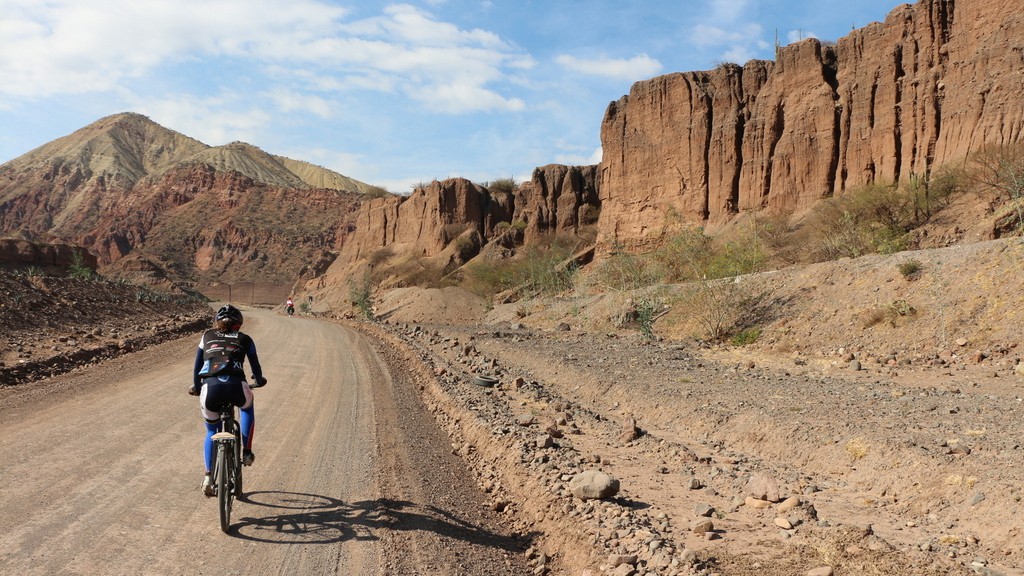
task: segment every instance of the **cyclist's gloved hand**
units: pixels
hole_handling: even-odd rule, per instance
[[[200,394],[199,393],[196,389],[194,384],[190,385],[187,391],[189,395],[193,396],[197,396]]]
[[[255,386],[250,386],[253,387],[261,387],[266,385],[268,380],[264,377],[257,377],[253,376],[255,382]]]

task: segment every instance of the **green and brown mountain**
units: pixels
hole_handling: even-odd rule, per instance
[[[97,256],[101,269],[117,274],[121,270],[147,270],[180,281],[219,281],[256,280],[292,282],[306,265],[331,259],[348,230],[350,219],[364,197],[373,187],[312,164],[273,155],[240,141],[215,148],[163,127],[142,115],[126,113],[109,116],[0,166],[0,235],[36,241],[69,243],[84,246]]]

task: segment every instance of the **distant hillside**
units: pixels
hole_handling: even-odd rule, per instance
[[[364,183],[304,161],[296,160],[280,156],[274,156],[284,167],[297,176],[308,185],[317,188],[322,188],[353,191],[377,194],[381,188]]]
[[[131,254],[161,268],[177,281],[252,280],[294,281],[302,268],[336,250],[347,232],[349,219],[371,186],[319,167],[267,153],[241,141],[215,148],[163,127],[138,114],[126,113],[107,117],[0,166],[0,236],[83,245],[97,256],[102,270],[117,271],[119,261]]]

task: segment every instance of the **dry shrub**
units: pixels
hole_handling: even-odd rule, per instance
[[[765,267],[779,267],[799,262],[805,258],[807,244],[801,241],[798,236],[800,228],[790,223],[790,215],[769,215],[755,214],[753,225],[753,231],[756,235],[756,239],[762,247]]]
[[[902,276],[908,280],[915,280],[919,278],[923,269],[921,262],[915,259],[910,259],[910,260],[902,262],[898,265],[898,269]]]
[[[1007,198],[1012,200],[1024,197],[1024,144],[1019,143],[1011,145],[993,145],[985,147],[969,157],[967,169],[968,177],[975,182],[983,186],[996,190]]]
[[[980,154],[973,164],[983,163],[986,168],[969,170],[960,165],[950,164],[937,169],[928,178],[915,174],[899,184],[874,183],[850,189],[843,194],[819,202],[807,216],[802,228],[789,230],[786,236],[790,246],[811,246],[810,257],[791,260],[797,262],[832,260],[845,257],[853,258],[872,253],[889,254],[909,248],[909,232],[926,223],[950,204],[954,196],[967,190],[971,181],[984,181],[1012,196],[1012,189],[1024,194],[1024,161],[1019,162],[1019,167],[1001,170],[998,166],[1017,165],[1002,159],[1019,154],[1002,148],[988,154]],[[1020,188],[1005,183],[1020,180]],[[1024,223],[1024,208],[1021,212]]]
[[[460,236],[465,232],[475,227],[472,223],[462,222],[445,224],[442,229],[442,240],[444,244],[447,244]]]
[[[898,299],[890,303],[886,310],[886,317],[890,324],[890,325],[895,326],[900,318],[907,317],[912,317],[916,316],[917,312],[916,308],[909,304],[906,300]]]
[[[845,446],[845,450],[852,457],[854,461],[858,460],[866,456],[869,451],[869,445],[860,437],[849,440]]]
[[[349,283],[349,291],[351,304],[367,319],[372,319],[374,315],[374,301],[372,296],[373,284],[369,271],[367,269],[362,276],[352,278]]]
[[[979,478],[972,476],[964,476],[960,474],[951,474],[945,478],[944,482],[947,486],[972,488],[979,482]]]
[[[733,279],[707,280],[701,279],[690,284],[680,298],[674,301],[673,305],[685,314],[697,321],[707,339],[715,341],[721,341],[737,331],[751,327],[745,323],[753,316],[752,311],[758,304],[759,297],[751,295],[744,285]]]
[[[761,236],[765,225],[777,221],[760,219],[755,217],[726,234],[714,239],[708,236],[699,228],[684,228],[669,238],[667,242],[651,255],[667,281],[709,280],[747,274],[763,270],[771,257]]]
[[[462,235],[453,240],[453,246],[457,253],[462,257],[469,253],[474,253],[479,251],[479,242],[478,238],[475,238],[470,235]]]
[[[404,286],[416,286],[428,288],[436,288],[445,286],[444,277],[444,270],[440,267],[424,263],[420,268],[405,276],[403,282]]]
[[[875,307],[867,310],[862,313],[860,321],[861,328],[869,328],[878,324],[886,320],[887,315],[886,313],[886,309],[881,307]]]
[[[374,276],[382,287],[394,288],[415,286],[424,287],[439,287],[443,286],[444,269],[427,259],[411,257],[393,265],[375,271]]]
[[[382,247],[372,252],[367,259],[367,263],[369,267],[375,269],[389,260],[394,256],[394,250],[390,247]]]
[[[819,564],[832,567],[836,574],[855,574],[859,576],[949,576],[948,568],[938,563],[923,565],[919,563],[908,563],[906,554],[884,549],[873,550],[865,540],[871,536],[861,528],[845,525],[818,531],[810,531],[807,535],[806,552],[803,557]],[[795,570],[789,573],[799,573]]]
[[[871,253],[891,253],[907,248],[906,234],[915,224],[915,203],[912,193],[892,186],[874,184],[855,189],[842,196],[825,200],[816,205],[808,221],[812,242],[812,250],[817,260],[833,260],[845,257],[854,258]]]
[[[651,258],[626,252],[618,252],[611,255],[594,266],[593,271],[585,277],[586,283],[606,290],[623,291],[629,291],[653,285],[663,280],[663,274]]]
[[[869,328],[884,322],[890,326],[895,327],[917,316],[917,309],[907,301],[902,299],[898,299],[893,301],[886,305],[873,307],[866,310],[861,314],[861,328]]]
[[[510,259],[473,262],[466,265],[463,270],[462,287],[482,297],[489,298],[500,292],[514,287],[514,262]]]
[[[518,187],[518,184],[514,178],[508,177],[510,178],[498,178],[491,182],[485,183],[484,186],[488,191],[492,192],[506,193],[510,194],[515,192]]]
[[[570,235],[548,235],[527,246],[512,258],[496,261],[474,262],[465,267],[463,278],[463,286],[468,290],[482,296],[489,297],[506,290],[514,289],[539,295],[549,295],[558,293],[572,288],[572,280],[577,268],[572,261],[572,255],[579,246],[579,239]]]
[[[363,193],[364,197],[369,198],[380,198],[390,196],[392,195],[387,189],[379,186],[373,186],[371,185],[364,189]]]
[[[696,228],[690,228],[679,231],[653,253],[652,257],[664,271],[666,281],[677,282],[707,277],[707,272],[711,252],[711,239],[704,234],[702,229]]]
[[[1020,232],[1024,227],[1024,144],[1019,143],[1011,145],[994,145],[986,147],[969,157],[966,170],[969,178],[982,189],[993,190],[1010,202],[1016,225],[1016,231]]]

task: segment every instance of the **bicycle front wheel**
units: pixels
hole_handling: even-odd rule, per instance
[[[232,451],[223,443],[219,443],[217,450],[216,472],[218,499],[221,527],[223,532],[227,533],[230,528],[230,518],[233,495],[230,480],[233,473],[233,466],[231,462],[233,456]]]
[[[242,492],[243,482],[242,478],[243,456],[242,454],[243,448],[238,421],[234,422],[233,430],[235,439],[233,455],[232,477],[232,483],[233,495],[237,498],[242,496]]]
[[[232,484],[233,488],[233,497],[242,497],[243,482],[242,461],[241,457],[235,457],[233,464],[233,480]]]

